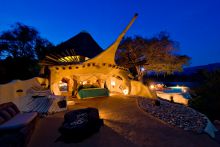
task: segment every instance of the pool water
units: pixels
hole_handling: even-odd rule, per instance
[[[176,88],[174,89],[170,89],[162,90],[166,93],[182,93],[182,89],[178,89]]]
[[[165,93],[172,94],[176,93],[181,94],[184,98],[189,99],[192,97],[190,95],[188,91],[187,93],[188,88],[186,87],[167,87],[169,88],[162,91]]]

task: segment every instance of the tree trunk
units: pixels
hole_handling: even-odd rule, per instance
[[[143,83],[143,71],[141,71],[141,67],[139,66],[135,66],[136,69],[138,74],[137,76],[137,80]]]

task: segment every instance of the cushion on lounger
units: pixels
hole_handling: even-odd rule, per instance
[[[31,112],[33,113],[24,113],[20,114],[20,113],[16,115],[12,118],[4,123],[0,125],[0,130],[15,129],[21,128],[28,124],[33,120],[36,118],[37,114],[36,112]]]
[[[11,116],[15,116],[18,112],[17,112],[11,107],[10,107],[6,109],[10,114]]]
[[[6,121],[5,120],[1,115],[0,117],[0,124],[2,124]]]
[[[5,109],[1,111],[0,112],[0,116],[1,116],[6,120],[8,120],[12,118],[11,114],[7,111]]]

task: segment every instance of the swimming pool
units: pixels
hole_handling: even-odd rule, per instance
[[[162,90],[167,93],[185,93],[190,89],[187,87],[183,86],[179,87],[181,86],[173,86],[171,87],[167,87],[167,89]]]
[[[188,91],[190,89],[188,87],[180,86],[182,87],[178,86],[174,86],[176,87],[168,87],[168,89],[163,90],[164,93],[171,94],[181,94],[184,98],[188,99],[192,98],[191,97]]]
[[[180,103],[186,105],[188,105],[188,101],[191,97],[188,91],[189,89],[190,88],[181,86],[176,86],[174,87],[167,87],[166,89],[162,90],[160,90],[156,91],[157,96],[163,99],[165,99],[169,101],[172,101],[176,103]]]
[[[182,89],[178,89],[174,88],[176,89],[167,89],[163,90],[163,92],[168,93],[182,93]]]

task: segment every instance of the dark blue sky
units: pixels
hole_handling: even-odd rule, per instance
[[[220,62],[220,0],[0,0],[0,31],[6,30],[10,28],[10,26],[16,22],[20,22],[36,28],[40,32],[42,36],[56,45],[57,44],[68,39],[81,31],[85,31],[89,32],[101,47],[105,49],[107,47],[113,42],[131,19],[135,12],[139,12],[139,16],[134,24],[128,32],[126,36],[140,35],[146,37],[151,37],[157,34],[161,31],[165,31],[169,33],[172,39],[180,43],[180,53],[192,57],[191,66],[200,65],[216,62]]]

